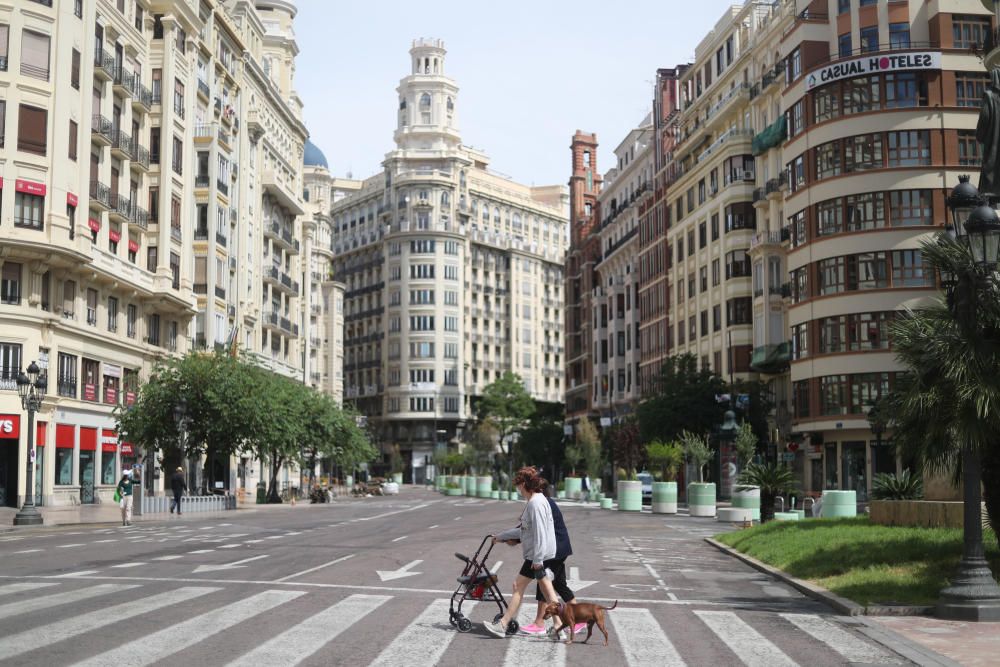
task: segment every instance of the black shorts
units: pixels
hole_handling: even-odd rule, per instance
[[[566,603],[570,603],[575,597],[574,592],[568,587],[566,579],[565,563],[565,559],[553,559],[543,562],[544,567],[551,571],[553,575],[553,586],[556,592],[562,599]],[[536,601],[544,601],[545,598],[540,589],[540,586],[536,586]]]
[[[523,562],[519,574],[527,578],[538,580],[543,578],[546,576],[545,567],[540,568],[536,570],[532,568],[532,561],[526,559]]]

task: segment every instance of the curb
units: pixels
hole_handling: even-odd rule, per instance
[[[918,616],[929,615],[933,608],[929,606],[902,606],[872,605],[867,607],[835,594],[824,588],[813,583],[789,575],[783,571],[742,553],[735,549],[706,536],[705,541],[721,551],[791,586],[808,597],[825,604],[842,614],[849,616]]]

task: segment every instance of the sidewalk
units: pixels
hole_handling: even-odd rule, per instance
[[[991,667],[998,664],[998,654],[1000,654],[1000,622],[985,622],[979,623],[943,620],[930,617],[886,617],[868,616],[868,621],[894,632],[917,644],[925,647],[966,667]]]
[[[99,524],[120,525],[122,520],[119,506],[112,504],[37,507],[44,520],[42,526],[14,526],[13,521],[18,509],[0,506],[0,533],[14,531],[35,530],[46,527]],[[162,512],[139,516],[133,515],[133,523],[141,523],[145,521],[166,520],[171,514]],[[220,516],[231,515],[232,511],[186,513],[181,516],[216,518]],[[250,509],[249,505],[239,509]]]

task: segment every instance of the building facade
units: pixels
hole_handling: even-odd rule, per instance
[[[563,393],[563,257],[565,252],[567,195],[563,186],[530,187],[490,171],[487,154],[462,144],[458,122],[458,85],[446,74],[443,42],[420,39],[410,49],[410,73],[399,83],[395,148],[384,157],[384,171],[361,182],[357,190],[332,206],[335,278],[345,284],[345,400],[355,404],[379,434],[383,445],[398,444],[407,461],[407,479],[420,483],[424,479],[434,447],[462,439],[464,429],[473,417],[472,400],[507,370],[520,374],[529,393],[538,400],[561,401]]]
[[[47,504],[88,503],[111,496],[120,470],[139,461],[140,453],[126,443],[119,446],[112,411],[116,405],[130,402],[157,359],[194,350],[238,344],[270,368],[301,379],[303,367],[298,331],[302,319],[300,239],[302,148],[306,135],[293,85],[295,5],[288,1],[170,2],[79,0],[75,2],[23,2],[0,12],[4,51],[0,79],[6,89],[0,105],[0,135],[9,137],[0,156],[0,173],[11,195],[0,199],[0,260],[3,279],[0,317],[0,421],[12,424],[0,440],[0,503],[19,506],[26,491],[27,426],[13,385],[18,369],[35,360],[48,371],[48,395],[38,416],[35,499]],[[229,460],[210,463],[228,490],[256,483],[252,462]],[[181,462],[146,459],[148,488],[162,488],[160,466],[169,468]],[[192,464],[191,486],[199,486],[201,466]]]

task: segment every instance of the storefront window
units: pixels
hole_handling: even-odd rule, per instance
[[[833,444],[827,444],[825,448],[825,489],[839,489],[837,471],[837,447],[835,443]]]
[[[863,440],[855,442],[842,442],[841,447],[843,489],[848,490],[856,490],[858,501],[866,501],[868,496],[867,487],[867,477],[866,444]]]
[[[73,450],[68,448],[56,447],[55,474],[55,485],[68,485],[72,484],[73,461]]]
[[[116,483],[117,479],[117,467],[115,462],[116,458],[115,453],[116,445],[102,445],[101,474],[101,484],[106,485],[112,485]]]

